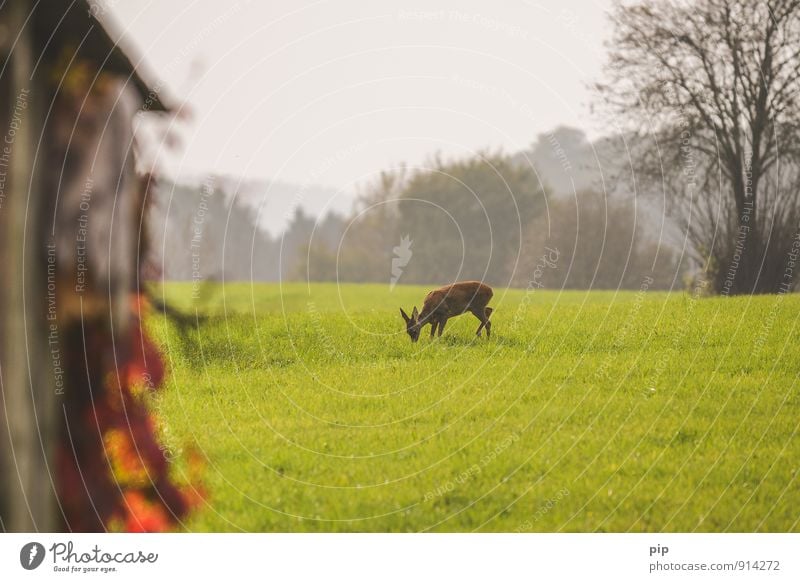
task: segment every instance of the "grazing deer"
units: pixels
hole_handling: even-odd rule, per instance
[[[491,328],[490,316],[493,310],[487,306],[493,295],[491,287],[478,281],[467,281],[445,286],[430,292],[425,298],[422,313],[418,312],[415,306],[410,317],[401,307],[400,312],[406,323],[406,330],[413,343],[418,340],[422,326],[431,323],[430,337],[433,338],[438,328],[438,336],[441,336],[446,323],[449,318],[460,315],[468,311],[475,315],[481,321],[476,333],[480,337],[482,329],[486,328],[486,336],[490,338]]]

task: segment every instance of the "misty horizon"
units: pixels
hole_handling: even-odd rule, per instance
[[[402,9],[366,8],[353,2],[256,5],[249,2],[235,2],[221,12],[218,4],[204,1],[185,7],[161,5],[145,9],[132,2],[121,0],[108,5],[107,19],[112,19],[121,43],[135,46],[142,56],[140,65],[161,80],[162,93],[178,104],[178,115],[169,121],[177,147],[167,147],[160,132],[147,131],[150,119],[138,133],[150,153],[143,157],[180,181],[212,174],[321,186],[352,194],[384,170],[403,165],[423,167],[436,152],[447,158],[463,158],[485,150],[515,153],[527,149],[538,135],[559,126],[576,127],[595,140],[615,130],[593,110],[598,101],[590,86],[600,78],[604,56],[603,42],[610,31],[609,1],[586,2],[567,0],[555,8],[531,1],[516,3],[497,15],[479,3],[439,3],[434,11],[422,3],[405,4]]]

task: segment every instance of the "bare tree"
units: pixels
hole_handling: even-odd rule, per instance
[[[615,32],[609,46],[608,81],[600,86],[617,113],[632,122],[638,135],[635,164],[637,180],[662,188],[669,208],[678,219],[690,252],[704,265],[713,290],[726,294],[786,291],[795,285],[786,261],[793,254],[800,216],[798,189],[800,185],[800,105],[800,0],[642,0],[632,4],[618,3],[614,12]]]

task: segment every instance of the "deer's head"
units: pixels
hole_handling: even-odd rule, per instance
[[[416,305],[413,309],[411,316],[408,316],[405,311],[401,308],[400,309],[401,314],[406,324],[406,330],[411,339],[412,343],[418,340],[420,333],[420,326],[418,320],[419,314]]]

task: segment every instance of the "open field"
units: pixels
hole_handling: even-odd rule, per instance
[[[194,304],[191,283],[165,285],[165,298],[186,313],[198,312],[209,317],[184,333],[157,314],[147,322],[167,354],[171,376],[154,403],[170,453],[180,453],[192,442],[207,456],[204,479],[209,495],[206,504],[185,527],[199,531],[800,531],[800,386],[800,296],[781,296],[697,299],[685,293],[495,291],[492,339],[474,338],[477,320],[469,314],[450,321],[442,339],[430,341],[427,327],[417,345],[406,337],[397,307],[420,306],[426,288],[378,285],[228,284]]]

